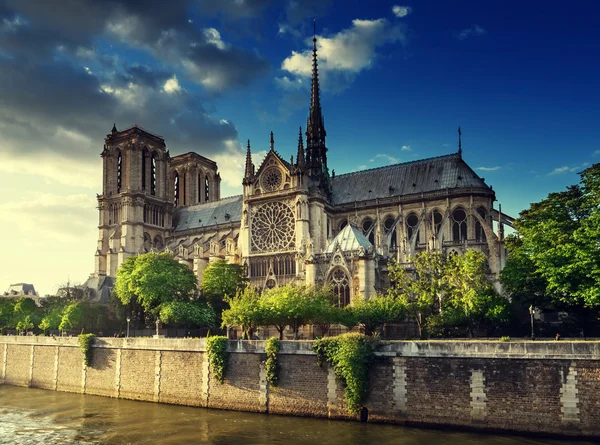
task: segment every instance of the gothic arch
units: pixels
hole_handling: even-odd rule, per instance
[[[346,268],[340,266],[336,266],[329,272],[327,280],[328,283],[331,288],[334,295],[337,300],[337,305],[340,307],[344,307],[349,305],[351,301],[351,286],[350,275]]]
[[[452,224],[452,241],[456,243],[459,242],[467,242],[468,214],[464,207],[459,205],[459,206],[454,207],[450,215]]]

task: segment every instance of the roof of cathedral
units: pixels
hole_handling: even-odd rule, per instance
[[[241,222],[242,200],[242,195],[238,195],[218,200],[176,209],[173,219],[174,232],[210,227],[232,223]]]
[[[339,232],[326,248],[325,253],[333,253],[335,250],[337,245],[339,245],[342,251],[352,251],[360,249],[360,247],[367,249],[373,246],[361,231],[356,227],[350,224],[348,224]]]
[[[463,160],[460,153],[451,154],[350,173],[337,176],[332,180],[332,204],[345,204],[360,201],[433,192],[448,189],[483,188],[494,194],[491,189]]]

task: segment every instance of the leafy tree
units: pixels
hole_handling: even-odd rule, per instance
[[[16,302],[15,299],[9,298],[0,298],[0,330],[14,328],[13,322],[14,316],[14,307]]]
[[[190,327],[194,326],[205,327],[211,327],[215,325],[216,317],[214,311],[211,307],[194,302],[172,301],[173,302],[163,303],[160,307],[160,318],[166,325]]]
[[[197,289],[197,281],[193,272],[184,265],[176,261],[170,253],[151,253],[127,258],[117,272],[117,278],[114,291],[121,302],[125,305],[136,302],[143,308],[146,313],[155,313],[161,304],[173,301],[189,301],[192,296]]]
[[[32,320],[32,316],[30,315],[26,315],[23,319],[19,320],[16,326],[17,330],[23,330],[27,332],[35,327],[35,326]]]
[[[263,325],[266,319],[265,312],[265,307],[256,288],[249,286],[243,289],[238,291],[234,297],[226,297],[225,300],[229,305],[229,309],[224,310],[222,314],[222,327],[233,326],[241,326],[244,339],[252,339],[253,333],[257,327]]]
[[[21,297],[16,300],[14,307],[12,325],[19,330],[27,330],[33,329],[38,322],[38,308],[34,300],[26,297]]]
[[[353,307],[348,307],[347,310],[350,314],[349,318],[363,327],[366,335],[374,335],[378,329],[386,323],[390,323],[402,321],[405,316],[405,306],[401,300],[389,295],[377,295],[366,300],[360,299],[355,300]]]
[[[62,331],[67,330],[79,329],[83,327],[84,321],[84,316],[83,305],[80,303],[72,303],[67,306],[62,316],[61,321],[58,328]]]
[[[225,260],[217,260],[209,264],[203,273],[200,287],[203,296],[207,301],[215,310],[219,314],[226,308],[225,297],[234,297],[238,291],[242,291],[246,285],[247,279],[244,274],[242,265],[229,263]]]

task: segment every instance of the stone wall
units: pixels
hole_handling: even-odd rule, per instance
[[[369,397],[366,403],[370,421],[401,424],[449,426],[508,431],[600,437],[600,342],[434,342],[391,342],[380,349],[369,376]],[[341,386],[330,368],[317,366],[310,342],[282,342],[279,358],[279,386],[270,388],[264,368],[264,341],[229,342],[230,356],[225,382],[221,384],[211,378],[204,340],[168,339],[95,339],[91,366],[85,368],[76,338],[24,337],[0,337],[0,383],[129,399],[256,412],[350,420]]]

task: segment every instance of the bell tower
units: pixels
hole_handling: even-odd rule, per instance
[[[103,185],[102,194],[98,196],[99,222],[99,234],[95,265],[95,274],[99,276],[115,276],[118,267],[128,256],[144,253],[154,248],[158,250],[162,249],[172,224],[173,205],[168,188],[168,171],[170,157],[163,138],[136,126],[119,132],[114,124],[110,134],[106,135],[104,149],[101,155],[103,159]]]

